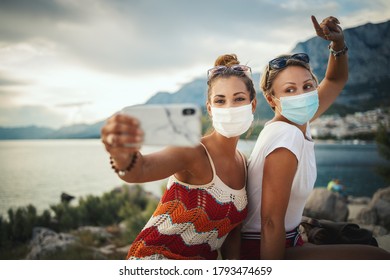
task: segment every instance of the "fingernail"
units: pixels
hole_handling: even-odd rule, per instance
[[[111,133],[107,138],[107,143],[110,145],[114,144],[113,143],[113,136]]]

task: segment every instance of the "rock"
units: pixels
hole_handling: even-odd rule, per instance
[[[369,225],[375,225],[377,222],[377,215],[375,210],[369,207],[365,207],[360,210],[356,217],[356,221],[360,224]]]
[[[127,230],[127,225],[126,221],[123,221],[119,223],[119,229],[121,233],[125,233]]]
[[[350,215],[349,220],[365,225],[380,225],[390,232],[390,187],[386,187],[388,188],[379,189],[373,196],[370,202],[364,207],[359,208],[356,204],[352,205],[349,205],[349,208],[354,215]]]
[[[390,235],[386,235],[378,237],[376,239],[378,243],[378,246],[383,249],[388,250],[386,251],[390,252]]]
[[[335,206],[333,210],[331,208],[329,213],[330,213],[332,220],[337,222],[342,221],[347,221],[347,219],[349,214],[349,210],[346,202],[345,199],[336,194],[333,193],[334,196],[335,194]]]
[[[109,245],[102,247],[98,249],[101,253],[105,255],[109,255],[116,251],[116,246],[113,244],[109,244]]]
[[[390,202],[388,202],[382,199],[380,199],[376,201],[373,207],[373,209],[375,209],[377,216],[377,224],[384,226],[386,229],[390,229]]]
[[[107,228],[92,226],[82,226],[84,227],[80,227],[76,230],[79,232],[87,231],[89,232],[100,239],[105,240],[107,240],[113,237],[114,236],[105,229]]]
[[[376,224],[384,226],[387,230],[390,230],[390,187],[380,189],[374,194],[369,206],[376,212],[377,218]]]
[[[63,192],[61,195],[61,202],[66,203],[68,203],[76,197],[73,196]]]
[[[122,253],[124,257],[125,258],[130,248],[131,244],[130,245],[126,245],[122,247],[117,248],[116,250],[118,253]]]
[[[76,243],[77,239],[73,235],[69,234],[61,233],[57,233],[50,229],[41,227],[34,227],[33,230],[33,236],[31,242],[30,241],[31,250],[25,259],[41,259],[49,253],[53,253],[58,250],[64,250],[68,247]]]
[[[370,197],[357,197],[349,196],[348,199],[348,203],[351,205],[367,205],[371,202],[372,198]]]
[[[120,229],[119,225],[111,225],[106,227],[105,226],[106,231],[110,234],[114,236],[117,235],[119,235],[121,233],[121,229]]]
[[[367,204],[354,204],[348,203],[347,207],[348,207],[349,212],[348,219],[349,222],[358,222],[358,216],[361,211],[363,208],[367,208]]]
[[[390,187],[385,187],[387,188],[382,188],[376,191],[373,196],[371,200],[370,204],[371,208],[377,201],[377,200],[381,199],[390,203]]]
[[[344,199],[337,194],[330,191],[325,188],[315,188],[309,196],[304,209],[303,215],[314,218],[330,220],[338,222],[347,221],[349,211],[346,203]]]

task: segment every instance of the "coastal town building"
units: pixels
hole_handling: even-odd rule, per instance
[[[314,138],[326,138],[341,139],[375,135],[380,124],[384,125],[386,127],[390,127],[390,118],[389,109],[376,108],[378,109],[371,110],[364,112],[357,112],[353,114],[349,114],[343,117],[336,115],[325,115],[314,121],[311,125],[311,132]]]

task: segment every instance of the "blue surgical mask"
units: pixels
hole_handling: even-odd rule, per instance
[[[281,97],[278,100],[280,101],[282,110],[280,115],[282,115],[292,122],[297,124],[302,125],[306,123],[311,120],[317,111],[319,106],[318,90],[315,90],[310,92],[293,96]]]

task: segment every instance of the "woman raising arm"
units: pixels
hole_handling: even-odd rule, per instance
[[[356,251],[360,250],[365,258],[389,258],[389,254],[378,248],[363,245],[335,246],[303,246],[303,241],[298,230],[307,197],[313,189],[317,174],[314,150],[314,143],[310,134],[309,122],[318,117],[327,110],[340,93],[348,78],[347,46],[345,45],[344,36],[337,19],[333,17],[328,17],[319,24],[313,16],[312,21],[318,36],[331,41],[328,67],[324,80],[319,84],[309,65],[310,58],[307,54],[301,53],[290,55],[282,55],[270,61],[266,67],[261,80],[261,87],[265,98],[275,113],[274,117],[266,124],[259,137],[249,160],[248,175],[248,216],[243,224],[241,256],[245,259],[257,259],[312,258],[316,259],[325,258],[357,258]],[[297,249],[287,249],[295,246]]]

